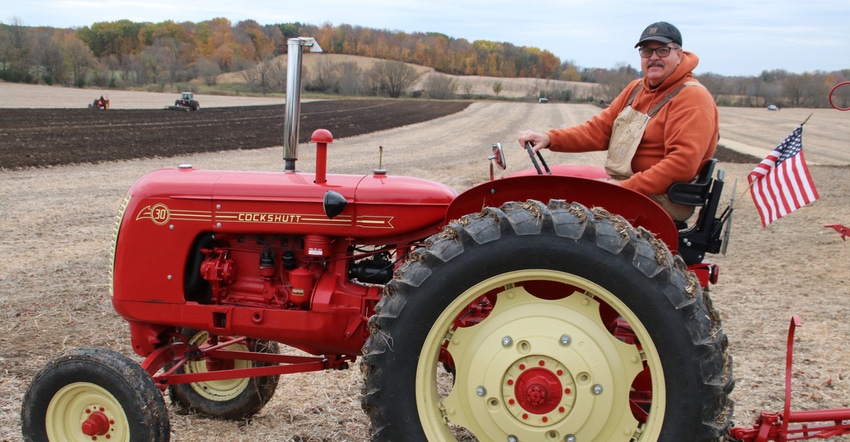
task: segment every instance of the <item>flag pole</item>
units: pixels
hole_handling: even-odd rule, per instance
[[[813,116],[813,112],[799,125],[802,126],[807,123],[812,116]]]
[[[748,186],[743,190],[739,197],[739,199],[741,199],[750,191],[754,184],[756,180],[751,180],[753,181],[748,180],[749,182]]]

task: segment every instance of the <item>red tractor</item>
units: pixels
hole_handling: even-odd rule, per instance
[[[366,175],[326,174],[328,130],[313,132],[317,153],[315,173],[296,172],[301,48],[316,44],[308,39],[290,39],[283,173],[199,170],[188,166],[154,171],[135,182],[123,201],[115,228],[111,292],[115,310],[128,321],[135,353],[145,358],[141,365],[109,349],[85,346],[53,360],[32,381],[22,408],[22,428],[26,440],[168,441],[170,426],[163,391],[168,390],[172,401],[196,412],[237,421],[258,412],[271,398],[282,374],[347,368],[359,358],[364,377],[362,405],[371,420],[374,440],[407,441],[489,440],[494,441],[699,441],[725,438],[730,428],[732,376],[726,338],[704,288],[717,280],[717,267],[705,261],[705,254],[721,252],[731,209],[716,215],[724,181],[711,162],[694,182],[673,185],[669,192],[673,201],[700,207],[698,218],[691,226],[677,226],[657,204],[641,194],[601,181],[602,169],[564,166],[550,167],[531,156],[537,168],[480,184],[460,194],[440,183],[376,171]],[[495,144],[490,160],[504,167],[502,147]],[[302,351],[279,353],[279,344]]]
[[[104,110],[109,109],[109,98],[105,98],[101,96],[95,99],[92,103],[88,105],[88,109],[93,109]]]

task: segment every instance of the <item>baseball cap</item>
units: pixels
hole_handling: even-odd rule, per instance
[[[641,35],[639,42],[634,46],[637,47],[647,41],[656,41],[667,44],[673,42],[681,46],[682,44],[682,39],[680,31],[673,25],[669,23],[661,21],[647,26]]]

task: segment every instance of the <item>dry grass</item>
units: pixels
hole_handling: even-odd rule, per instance
[[[132,356],[126,324],[113,313],[108,296],[108,256],[114,215],[127,187],[149,170],[185,163],[208,169],[282,170],[279,148],[253,150],[0,173],[0,228],[4,233],[0,248],[0,328],[0,440],[20,441],[19,420],[20,402],[29,381],[47,360],[67,349],[83,345],[102,345]],[[840,167],[815,166],[811,169],[822,199],[763,230],[748,195],[738,201],[729,255],[711,258],[723,267],[719,284],[711,289],[714,304],[721,312],[735,362],[736,425],[752,425],[757,412],[782,410],[785,337],[790,315],[801,314],[804,326],[798,330],[794,375],[794,409],[850,407],[850,358],[845,337],[850,336],[850,242],[845,242],[824,224],[850,224],[850,153],[846,149],[850,128],[845,124],[816,131],[814,116],[803,139],[809,153],[820,156],[820,148],[843,150]],[[493,141],[505,145],[510,172],[529,166],[529,160],[514,142],[517,130],[571,125],[583,121],[599,109],[585,105],[476,103],[462,113],[423,124],[337,141],[331,145],[329,173],[369,173],[378,163],[378,146],[384,146],[384,166],[392,174],[417,176],[439,181],[461,190],[488,178],[486,157]],[[357,441],[366,439],[368,423],[359,406],[360,371],[355,368],[346,371],[284,376],[271,403],[249,422],[233,423],[171,413],[173,440],[284,441]],[[760,120],[762,110],[735,114],[735,123],[746,127],[761,148],[769,150],[794,128]],[[727,172],[727,197],[732,197],[732,182],[738,179],[738,198],[751,164],[720,164]],[[600,154],[549,155],[548,162],[600,164]],[[300,169],[313,171],[313,146],[300,146]],[[838,144],[814,143],[821,137],[828,139],[833,131],[840,134]],[[788,115],[784,109],[770,118]],[[783,126],[778,139],[772,132]],[[816,118],[832,118],[828,112]]]

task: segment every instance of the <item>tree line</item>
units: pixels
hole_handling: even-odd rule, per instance
[[[286,53],[287,39],[299,36],[315,37],[325,52],[363,56],[386,60],[367,72],[352,64],[324,65],[305,76],[307,89],[350,95],[376,95],[400,96],[408,92],[410,71],[393,61],[430,67],[442,74],[529,78],[590,82],[600,85],[601,98],[613,98],[627,82],[640,76],[639,70],[623,64],[606,69],[580,67],[572,61],[562,61],[550,52],[533,47],[519,47],[509,43],[480,40],[472,42],[438,33],[409,33],[347,25],[289,23],[262,25],[251,19],[232,24],[227,18],[216,18],[198,23],[165,21],[158,23],[141,23],[124,20],[97,23],[77,29],[29,27],[16,17],[8,24],[0,23],[0,80],[6,81],[82,87],[93,86],[111,88],[143,87],[153,85],[163,88],[199,79],[211,86],[220,73],[241,72],[251,87],[264,93],[281,90],[285,75],[275,57]],[[761,106],[771,104],[798,107],[827,107],[827,93],[832,85],[850,78],[850,69],[840,71],[796,74],[779,70],[767,71],[756,77],[728,77],[709,73],[698,76],[721,105]],[[457,84],[447,77],[432,74],[426,82],[428,96],[450,98],[457,94]],[[845,106],[850,106],[850,92],[844,90],[836,99]]]

